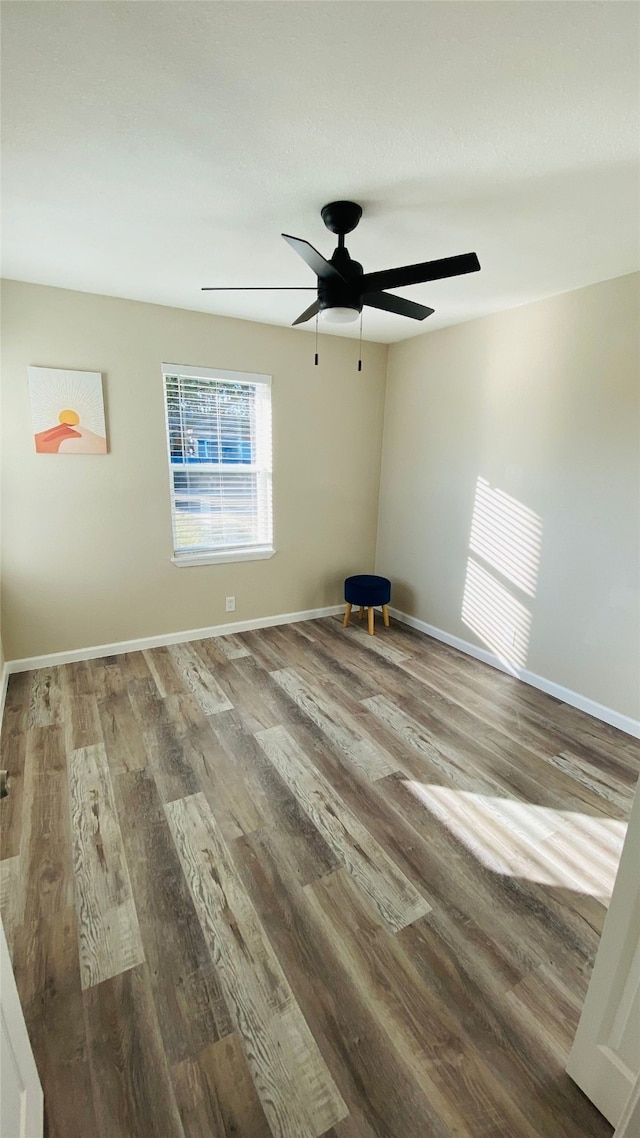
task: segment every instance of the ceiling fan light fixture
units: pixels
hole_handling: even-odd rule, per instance
[[[356,321],[360,315],[360,310],[354,307],[340,306],[334,306],[323,308],[320,314],[324,322],[340,324]]]

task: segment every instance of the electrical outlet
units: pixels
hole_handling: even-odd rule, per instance
[[[234,612],[236,608],[236,601],[235,596],[226,597],[226,612]]]

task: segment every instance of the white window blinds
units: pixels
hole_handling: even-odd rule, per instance
[[[206,554],[270,552],[272,543],[271,380],[266,376],[163,364],[164,377],[174,545],[174,559],[187,561]]]

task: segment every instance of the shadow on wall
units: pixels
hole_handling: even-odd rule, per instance
[[[462,605],[462,620],[511,672],[516,673],[526,665],[532,621],[531,603],[536,593],[542,541],[542,520],[534,511],[503,491],[491,487],[486,479],[478,476],[472,518],[467,566]]]

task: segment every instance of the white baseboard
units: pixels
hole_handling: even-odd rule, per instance
[[[33,657],[7,661],[5,665],[5,688],[8,674],[97,658],[159,647],[222,635],[228,635],[261,628],[303,621],[334,615],[343,611],[345,605],[341,604],[293,613],[288,613],[179,632],[168,633],[132,640],[75,649]]]
[[[505,664],[500,658],[490,651],[446,632],[421,620],[390,607],[389,611],[398,620],[444,643],[497,669],[510,674],[528,684],[636,738],[640,738],[640,721],[634,719],[525,669]]]
[[[1,723],[4,710],[8,681],[10,670],[7,662],[5,662],[0,675],[0,723]]]

